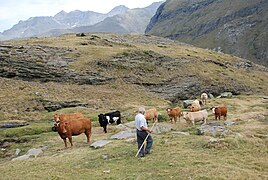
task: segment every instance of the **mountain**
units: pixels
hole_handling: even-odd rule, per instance
[[[85,11],[85,12],[77,10],[67,13],[64,11],[59,12],[55,16],[33,17],[25,21],[21,21],[10,29],[0,33],[0,40],[19,39],[39,36],[51,30],[58,29],[70,29],[76,27],[83,26],[87,26],[95,24],[105,19],[105,18],[113,16],[125,12],[129,9],[126,7],[121,5],[114,8],[106,14],[98,13],[90,11]]]
[[[257,63],[268,66],[268,14],[268,0],[238,0],[234,1],[230,0],[178,0],[168,0],[160,6],[155,15],[154,15],[146,29],[146,34],[150,34],[174,39],[201,47],[215,50],[249,59]]]
[[[162,3],[163,2],[156,2],[147,7],[143,8],[130,9],[124,13],[118,14],[114,16],[107,18],[104,20],[94,25],[90,26],[86,26],[75,28],[70,32],[108,32],[124,34],[132,33],[137,34],[143,34],[151,18],[155,13],[157,9]]]

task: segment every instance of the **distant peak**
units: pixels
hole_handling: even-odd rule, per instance
[[[68,13],[63,10],[61,11],[54,16],[60,15],[64,15]]]
[[[115,14],[113,15],[117,14],[120,14],[126,12],[128,9],[129,11],[129,8],[123,5],[120,5],[115,7],[107,14]]]

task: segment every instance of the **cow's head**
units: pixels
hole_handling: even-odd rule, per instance
[[[64,121],[63,122],[59,122],[58,127],[59,129],[58,130],[59,132],[64,134],[67,133],[67,128],[66,127],[68,126],[68,122]]]
[[[187,116],[189,112],[182,112],[183,119],[187,120]]]
[[[103,126],[107,120],[106,119],[104,114],[99,114],[98,116],[100,125]],[[108,122],[107,121],[107,123],[108,123]]]
[[[61,122],[60,121],[60,114],[56,113],[55,115],[54,113],[54,121],[57,123]]]

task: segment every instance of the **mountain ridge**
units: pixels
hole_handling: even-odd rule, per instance
[[[0,40],[21,39],[29,38],[34,37],[39,37],[56,36],[67,33],[94,32],[98,31],[103,32],[126,33],[144,33],[146,27],[150,19],[153,15],[159,6],[162,2],[155,2],[148,6],[143,8],[138,8],[130,9],[123,5],[117,6],[107,13],[106,14],[98,13],[91,11],[82,11],[78,10],[72,11],[68,13],[64,11],[59,11],[55,16],[32,17],[25,21],[21,21],[10,29],[0,33]]]
[[[182,0],[180,1],[168,0],[160,6],[158,10],[150,22],[146,29],[146,33],[178,40],[184,42],[203,48],[213,49],[245,58],[262,65],[268,66],[268,51],[267,47],[268,43],[268,36],[267,32],[268,28],[267,21],[268,2],[262,0],[252,1],[246,0],[244,1],[240,0],[236,1],[200,0],[188,1]]]

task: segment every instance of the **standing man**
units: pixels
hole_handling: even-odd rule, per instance
[[[136,125],[138,149],[139,151],[140,147],[141,149],[140,152],[139,153],[140,157],[144,157],[145,154],[150,154],[151,149],[153,142],[152,136],[149,134],[149,135],[146,141],[147,141],[146,147],[144,152],[144,146],[141,148],[141,145],[142,145],[148,134],[149,133],[152,133],[152,130],[148,129],[147,123],[145,118],[144,116],[145,110],[142,106],[140,109],[139,107],[138,113],[135,117],[135,125]]]

